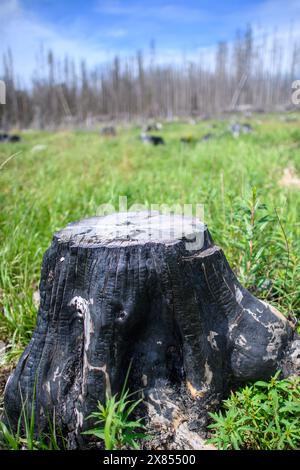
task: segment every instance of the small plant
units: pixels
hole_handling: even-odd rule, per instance
[[[145,434],[140,431],[146,428],[139,419],[131,421],[130,417],[134,410],[142,402],[142,398],[135,401],[128,399],[134,394],[129,394],[129,390],[126,388],[130,367],[129,367],[119,399],[116,395],[112,396],[107,394],[105,405],[98,402],[98,410],[92,413],[87,419],[94,419],[96,425],[101,425],[82,433],[86,435],[92,435],[104,442],[105,450],[119,450],[125,447],[132,448],[138,450],[139,446],[137,440],[146,438]]]
[[[213,431],[213,435],[209,442],[224,450],[232,449],[275,450],[299,449],[300,445],[300,377],[294,377],[284,380],[279,380],[279,372],[268,382],[259,381],[236,392],[231,394],[230,398],[224,401],[224,410],[217,413],[209,413],[214,422],[208,426]]]
[[[288,203],[283,196],[274,203],[261,203],[261,188],[258,192],[254,186],[251,191],[247,189],[246,196],[232,200],[232,211],[228,223],[224,225],[229,232],[229,236],[225,234],[230,243],[226,251],[230,260],[241,283],[257,296],[271,303],[286,315],[299,316],[300,308],[300,295],[299,282],[300,274],[299,251],[299,236],[291,236],[291,226],[299,231],[299,224],[296,218],[291,221],[287,216]]]
[[[258,197],[257,190],[254,186],[246,197],[235,202],[234,205],[235,216],[230,228],[239,257],[237,262],[238,270],[238,275],[242,283],[249,287],[258,286],[265,281],[264,275],[267,271],[261,267],[268,261],[268,245],[273,243],[269,240],[271,236],[270,229],[277,222],[274,216],[265,204],[261,203]]]

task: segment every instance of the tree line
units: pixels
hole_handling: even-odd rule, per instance
[[[148,53],[140,51],[130,58],[116,56],[112,62],[89,68],[84,60],[79,64],[69,57],[57,58],[51,50],[45,52],[42,48],[36,69],[43,72],[34,74],[29,85],[22,85],[21,78],[15,75],[13,56],[10,50],[4,54],[2,72],[0,78],[6,83],[6,105],[0,105],[0,124],[2,128],[17,127],[45,128],[63,126],[92,126],[102,121],[124,120],[133,121],[153,118],[172,119],[176,117],[200,117],[222,113],[226,111],[241,109],[268,111],[287,108],[291,102],[291,85],[294,79],[300,78],[300,44],[291,36],[289,41],[282,42],[276,34],[254,36],[251,27],[238,34],[232,43],[220,42],[209,55],[200,53],[192,60],[183,59],[177,64],[162,64],[157,59],[157,54],[153,44]]]

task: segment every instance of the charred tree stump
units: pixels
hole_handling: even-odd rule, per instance
[[[168,448],[197,448],[201,445],[197,440],[205,421],[206,411],[215,408],[234,383],[259,379],[267,379],[280,368],[285,376],[300,372],[300,342],[292,324],[274,308],[257,299],[241,286],[232,271],[221,249],[215,245],[205,225],[193,219],[149,213],[128,213],[88,219],[68,225],[65,229],[55,234],[52,244],[44,256],[40,286],[40,304],[35,332],[7,384],[5,392],[5,414],[11,425],[16,425],[22,406],[22,397],[27,399],[30,405],[34,399],[37,431],[45,431],[54,412],[56,422],[67,439],[69,448],[85,447],[87,438],[81,435],[91,424],[86,418],[95,409],[99,400],[104,402],[107,393],[116,393],[121,389],[128,366],[132,362],[129,384],[132,390],[143,390],[146,412],[151,427],[158,432]]]

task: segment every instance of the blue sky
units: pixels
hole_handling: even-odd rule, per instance
[[[155,0],[149,1],[127,0],[80,0],[0,0],[0,54],[10,47],[13,53],[17,72],[25,77],[32,73],[41,43],[45,49],[51,47],[57,56],[64,56],[67,52],[77,60],[84,58],[91,65],[107,61],[117,53],[129,56],[139,49],[149,49],[150,40],[155,41],[158,60],[162,62],[177,62],[184,56],[192,59],[202,54],[212,54],[215,44],[223,40],[230,42],[234,37],[237,29],[244,29],[249,22],[253,25],[255,34],[259,35],[263,31],[272,32],[276,29],[279,36],[284,40],[288,38],[292,27],[296,36],[300,34],[300,0],[213,0]]]

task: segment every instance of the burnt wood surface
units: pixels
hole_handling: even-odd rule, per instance
[[[68,448],[85,448],[88,438],[81,433],[92,425],[86,418],[95,409],[99,400],[104,402],[107,394],[120,392],[130,363],[129,387],[133,390],[141,390],[144,397],[144,410],[149,424],[166,444],[167,448],[197,448],[197,440],[206,423],[207,411],[215,409],[234,384],[250,380],[267,379],[280,368],[284,376],[299,373],[300,343],[293,326],[275,309],[251,295],[237,280],[220,248],[214,244],[206,226],[197,220],[165,216],[155,213],[122,213],[79,221],[69,225],[63,230],[55,234],[51,245],[44,255],[40,285],[40,304],[35,331],[5,389],[5,418],[15,427],[21,412],[23,398],[27,400],[29,410],[34,396],[37,431],[45,431],[55,412],[55,421],[67,440]]]

